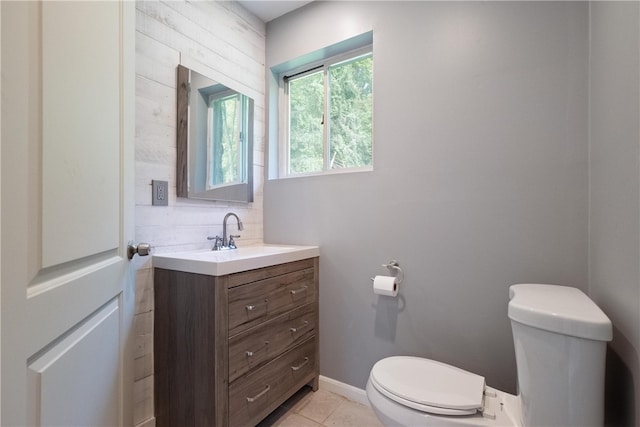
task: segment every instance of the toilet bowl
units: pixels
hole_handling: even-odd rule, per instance
[[[612,326],[608,318],[586,295],[576,288],[548,285],[524,284],[510,286],[509,317],[511,321],[515,346],[519,391],[517,396],[487,386],[483,377],[443,363],[420,357],[396,356],[380,360],[373,366],[366,387],[367,396],[376,415],[385,426],[601,426],[603,422],[604,368],[606,341],[611,340]]]

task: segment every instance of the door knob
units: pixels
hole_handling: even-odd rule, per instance
[[[140,256],[146,256],[150,254],[151,250],[151,245],[147,243],[140,243],[136,245],[133,241],[129,241],[127,248],[127,256],[130,261],[136,253]]]

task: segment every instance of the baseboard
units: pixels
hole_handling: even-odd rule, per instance
[[[319,376],[319,388],[326,391],[340,395],[348,399],[370,407],[369,401],[364,390],[321,375]]]

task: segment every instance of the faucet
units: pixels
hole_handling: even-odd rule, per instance
[[[232,212],[228,212],[225,216],[223,220],[223,231],[222,244],[222,248],[227,249],[237,249],[235,244],[234,239],[240,237],[239,235],[231,235],[228,239],[227,232],[227,221],[230,216],[236,217],[237,224],[238,230],[241,231],[244,229],[242,222],[236,214]]]
[[[230,212],[225,215],[223,222],[223,236],[222,238],[216,235],[215,237],[210,236],[206,239],[215,241],[212,250],[215,251],[233,249],[237,249],[234,239],[240,237],[240,235],[233,235],[227,236],[227,221],[230,216],[235,217],[237,222],[238,230],[242,231],[244,229],[243,224],[237,215],[232,212]]]

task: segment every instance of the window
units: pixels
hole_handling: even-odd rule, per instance
[[[282,149],[284,156],[281,160],[281,175],[292,175],[321,173],[339,170],[353,170],[370,169],[372,165],[373,69],[372,47],[368,47],[327,59],[320,64],[315,64],[282,74],[282,81],[284,85],[285,101],[284,135]]]
[[[209,96],[208,117],[208,145],[207,190],[223,185],[242,183],[246,178],[245,164],[243,160],[246,156],[247,112],[248,104],[247,97],[233,91],[228,91],[221,93],[215,93]]]

